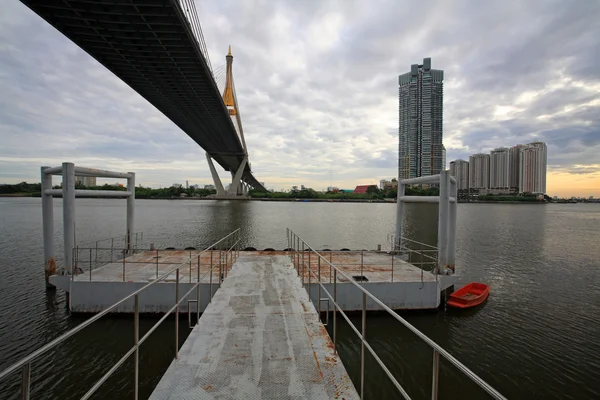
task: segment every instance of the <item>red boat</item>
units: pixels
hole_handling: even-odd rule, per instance
[[[489,285],[476,282],[468,284],[460,289],[451,294],[447,304],[452,307],[463,308],[468,308],[476,306],[485,301],[489,295],[490,289]]]

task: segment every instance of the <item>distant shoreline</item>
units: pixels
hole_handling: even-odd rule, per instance
[[[159,198],[137,197],[135,199],[146,200],[201,200],[199,201],[211,200],[253,201],[278,202],[293,202],[297,203],[308,202],[315,202],[320,203],[324,202],[335,203],[365,203],[388,204],[396,204],[395,200],[392,201],[376,199],[307,199],[285,198],[221,198],[207,197]],[[567,202],[554,202],[532,201],[474,201],[468,202],[459,200],[459,204],[546,204],[580,204],[580,201],[575,203]],[[0,194],[0,198],[41,198],[41,193],[12,193],[10,194]],[[593,204],[598,202],[581,202],[584,204]],[[108,197],[98,197],[101,198],[110,198]]]

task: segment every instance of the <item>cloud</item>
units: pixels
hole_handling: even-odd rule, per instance
[[[236,90],[253,169],[259,180],[276,189],[302,183],[319,189],[332,184],[345,187],[376,182],[397,175],[398,76],[426,57],[432,57],[433,67],[445,70],[444,140],[448,159],[468,158],[469,154],[536,140],[547,141],[549,174],[588,176],[600,162],[600,54],[600,9],[595,2],[559,1],[500,2],[434,1],[425,11],[419,3],[384,0],[376,2],[325,1],[321,2],[208,1],[196,2],[214,71],[223,65],[227,46],[232,44]],[[162,186],[177,182],[210,183],[210,176],[202,150],[184,133],[135,92],[19,2],[12,0],[3,5],[0,23],[0,181],[38,180],[39,166],[69,160],[94,167],[133,170],[143,185]],[[574,191],[587,190],[584,182]]]

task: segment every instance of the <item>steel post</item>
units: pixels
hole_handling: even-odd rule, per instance
[[[175,296],[175,301],[176,305],[175,312],[175,358],[178,359],[178,347],[179,339],[178,341],[179,323],[179,280],[180,268],[177,268],[176,273]]]
[[[192,267],[192,258],[191,251],[190,249],[189,262],[189,279],[188,283],[191,283],[192,273],[191,269]]]
[[[126,280],[126,264],[125,266],[126,260],[126,251],[123,252],[122,267],[122,281],[125,282]]]
[[[364,255],[362,250],[361,253],[361,268],[360,275],[363,276],[363,261]]]
[[[334,267],[334,273],[333,271],[334,276],[333,287],[333,298],[334,302],[333,315],[333,336],[334,352],[337,352],[337,346],[336,348],[337,338],[337,271]]]
[[[127,180],[127,191],[131,193],[131,195],[127,197],[127,208],[126,247],[128,254],[132,249],[132,235],[134,232],[135,203],[135,172],[127,172],[131,176]]]
[[[113,256],[114,242],[114,238],[111,238],[111,258],[110,260],[112,264],[113,261]]]
[[[305,245],[303,241],[302,244],[302,256],[301,260],[302,266],[302,273],[301,277],[302,282],[302,286],[305,287],[305,259],[304,261]]]
[[[64,266],[67,273],[72,275],[73,271],[73,263],[72,250],[75,245],[75,186],[74,163],[63,163],[62,167],[63,183],[62,181],[63,203],[63,221],[64,243]]]
[[[405,185],[399,180],[398,184],[397,197],[396,220],[396,225],[394,242],[392,251],[394,252],[397,247],[398,249],[401,245],[403,232],[404,210],[404,203],[402,199],[405,195]]]
[[[439,210],[438,211],[438,258],[437,273],[442,272],[445,267],[447,259],[446,257],[447,251],[448,218],[449,195],[448,191],[450,182],[448,171],[441,171],[440,176]]]
[[[438,395],[439,373],[439,353],[438,351],[434,349],[433,352],[433,360],[432,383],[432,400],[436,400],[438,399]]]
[[[199,253],[198,257],[197,274],[197,321],[196,323],[198,324],[200,316],[200,305],[201,307],[200,300],[200,294],[201,296],[200,289],[200,277],[201,257]]]
[[[360,398],[363,399],[364,397],[365,370],[365,351],[366,329],[366,294],[364,291],[362,294],[363,299],[362,300],[362,320],[361,343],[361,389],[360,387],[361,393]]]
[[[456,241],[456,234],[457,212],[457,201],[449,204],[449,215],[447,257],[446,264],[453,272],[455,269]],[[451,183],[450,188],[450,196],[458,200],[458,194],[457,183]]]
[[[213,295],[212,286],[213,269],[212,266],[209,272],[209,303],[213,302],[212,301],[212,293]],[[220,259],[219,260],[219,270],[221,270],[222,266]]]
[[[332,251],[330,251],[329,254],[329,273],[330,285],[332,282]]]
[[[92,250],[90,247],[89,252],[89,258],[90,256],[89,265],[89,280],[91,283],[92,279]]]
[[[159,275],[159,252],[157,248],[156,253],[156,279],[158,279]]]
[[[312,301],[312,288],[311,279],[311,251],[309,251],[308,254],[308,288],[309,300]]]
[[[391,281],[393,284],[394,274],[393,276],[394,272],[394,255],[392,252],[391,257]]]
[[[318,300],[317,298],[318,304],[318,308],[319,318],[321,318],[321,268],[320,255],[317,260],[318,260],[318,275],[317,273],[318,279],[318,283],[317,287],[318,293]]]
[[[30,398],[30,385],[31,369],[31,365],[32,364],[28,363],[23,366],[21,376],[21,399],[24,400],[29,400]]]
[[[134,399],[136,400],[138,399],[139,385],[139,294],[136,294],[134,300],[135,305],[134,318],[134,345],[136,349],[135,351],[134,366]]]
[[[46,287],[54,287],[49,284],[49,276],[56,273],[56,269],[54,249],[54,244],[53,207],[53,196],[45,194],[45,189],[52,189],[52,175],[44,173],[44,170],[50,168],[50,167],[45,166],[41,168],[41,192],[42,200],[43,228],[44,262],[44,266],[46,283]]]

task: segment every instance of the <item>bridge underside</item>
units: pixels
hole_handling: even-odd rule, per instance
[[[244,149],[219,92],[211,71],[184,13],[189,11],[182,8],[177,0],[131,0],[127,2],[116,0],[101,0],[93,2],[78,0],[65,0],[58,2],[48,2],[44,0],[21,0],[26,5],[126,83],[164,114],[187,134],[227,171],[237,172],[246,155]],[[241,180],[256,188],[264,189],[251,173],[250,165],[245,166]]]

